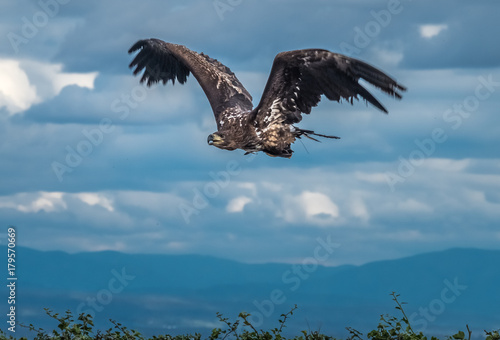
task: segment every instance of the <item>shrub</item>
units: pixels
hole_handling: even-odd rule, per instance
[[[113,326],[104,331],[93,331],[94,324],[91,315],[82,313],[75,319],[70,310],[63,315],[54,313],[49,309],[45,309],[46,315],[58,321],[57,329],[49,333],[32,325],[27,326],[21,325],[36,333],[34,340],[133,340],[137,339],[146,340],[139,332],[132,330],[113,320],[109,320]],[[234,322],[217,312],[217,317],[224,327],[213,329],[207,340],[224,340],[228,339],[241,340],[287,340],[282,334],[287,321],[297,308],[296,304],[288,313],[281,315],[278,321],[279,327],[266,331],[256,329],[249,320],[250,314],[242,311]],[[376,329],[371,331],[367,334],[367,340],[428,340],[422,332],[415,333],[410,324],[403,307],[404,302],[398,300],[399,295],[393,292],[391,295],[401,316],[397,317],[386,315],[381,315],[380,321]],[[313,331],[302,331],[300,335],[288,339],[289,340],[336,340],[335,338]],[[154,336],[147,340],[202,340],[201,334],[197,333],[193,335],[164,335]],[[363,333],[347,326],[350,335],[346,340],[363,340]],[[485,331],[486,340],[500,340],[499,330],[489,332]],[[465,340],[466,335],[462,330],[455,334],[446,338],[446,340]],[[8,336],[0,328],[0,340],[6,339],[15,340],[13,336]],[[470,340],[472,332],[466,324],[467,333],[467,339]],[[438,340],[434,336],[430,340]],[[22,340],[27,338],[19,338]]]

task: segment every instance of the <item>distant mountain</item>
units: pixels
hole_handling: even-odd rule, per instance
[[[456,249],[419,255],[401,259],[375,262],[360,266],[323,267],[311,261],[299,265],[281,264],[249,264],[199,255],[171,255],[127,254],[111,251],[71,254],[56,251],[46,252],[17,247],[16,253],[18,321],[47,329],[54,329],[56,323],[44,314],[43,308],[47,307],[59,312],[70,310],[74,313],[86,312],[95,315],[97,326],[103,329],[111,327],[107,319],[112,318],[147,335],[165,333],[176,334],[200,332],[205,335],[212,327],[221,327],[216,318],[216,311],[234,319],[240,311],[250,312],[257,326],[267,328],[276,326],[278,318],[295,304],[299,307],[288,324],[287,330],[296,334],[303,329],[317,330],[340,337],[346,336],[345,327],[350,326],[364,332],[375,328],[381,314],[399,315],[389,294],[393,291],[401,294],[400,300],[406,302],[406,312],[416,329],[436,334],[450,334],[469,325],[476,336],[482,336],[482,329],[500,328],[500,251],[469,249]],[[5,286],[0,300],[3,310],[7,310],[7,290]],[[26,334],[25,330],[17,328],[16,336]],[[2,255],[7,252],[3,246]]]

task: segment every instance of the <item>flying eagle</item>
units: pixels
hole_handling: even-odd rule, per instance
[[[182,45],[173,44],[156,39],[139,40],[130,48],[129,53],[139,51],[131,63],[130,68],[134,68],[134,76],[144,70],[140,83],[147,82],[148,87],[160,81],[166,84],[170,79],[174,85],[176,79],[183,84],[191,72],[196,78],[207,96],[213,111],[217,126],[217,131],[209,135],[207,140],[208,144],[227,150],[243,149],[247,153],[262,151],[270,156],[290,158],[293,152],[290,145],[297,139],[303,136],[316,140],[313,136],[338,139],[340,137],[323,135],[293,126],[302,120],[302,114],[309,114],[312,108],[318,104],[322,95],[339,102],[344,99],[352,103],[354,98],[358,99],[358,95],[387,114],[387,110],[357,81],[361,78],[393,97],[400,99],[402,95],[397,91],[406,91],[403,86],[381,71],[359,60],[321,49],[306,49],[279,53],[275,58],[260,103],[253,109],[251,96],[229,68],[218,61],[202,53],[195,52]]]

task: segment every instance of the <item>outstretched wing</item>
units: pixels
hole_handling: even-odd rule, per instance
[[[351,102],[360,96],[387,114],[387,110],[357,81],[361,78],[388,94],[400,100],[401,94],[397,91],[406,91],[405,87],[399,84],[393,79],[379,70],[359,60],[325,50],[317,49],[306,49],[279,53],[275,58],[268,81],[259,104],[256,108],[256,119],[262,125],[272,123],[283,123],[292,124],[301,121],[301,113],[309,114],[312,108],[318,104],[323,94],[330,100],[339,101],[343,99]]]
[[[173,44],[156,39],[139,40],[129,49],[129,53],[139,51],[131,63],[130,68],[135,67],[134,76],[145,69],[141,79],[141,83],[146,81],[148,86],[161,81],[165,85],[170,79],[174,85],[176,78],[179,83],[183,84],[191,72],[199,82],[209,101],[219,126],[219,115],[229,108],[238,107],[243,110],[251,110],[253,105],[251,96],[228,67],[204,54],[195,52],[181,45]]]

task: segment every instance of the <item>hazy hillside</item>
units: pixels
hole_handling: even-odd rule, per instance
[[[468,323],[478,336],[483,329],[500,328],[500,293],[498,287],[500,280],[500,252],[471,249],[455,249],[394,260],[375,262],[360,266],[324,267],[311,265],[267,264],[248,264],[198,255],[133,255],[107,251],[93,253],[69,254],[61,252],[44,252],[17,247],[18,304],[18,319],[25,324],[34,323],[40,327],[53,328],[53,322],[43,315],[43,308],[48,307],[60,312],[69,309],[76,313],[85,311],[95,314],[98,326],[109,327],[108,318],[116,319],[147,334],[166,332],[172,333],[205,332],[211,327],[217,326],[215,312],[221,312],[232,318],[243,310],[252,313],[255,321],[266,327],[273,326],[281,314],[296,304],[300,307],[294,315],[294,322],[289,324],[290,331],[308,328],[340,336],[345,334],[344,327],[351,326],[362,331],[375,327],[381,313],[397,313],[389,295],[393,291],[400,293],[402,300],[408,302],[407,311],[416,328],[428,331],[455,331]]]

